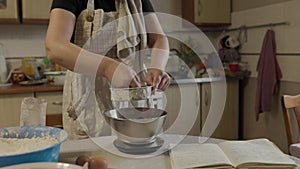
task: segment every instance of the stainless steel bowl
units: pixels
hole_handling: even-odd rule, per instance
[[[105,113],[105,119],[115,132],[118,138],[122,141],[126,143],[133,144],[146,144],[153,143],[156,139],[158,135],[162,133],[166,120],[167,114],[164,110],[148,108],[123,108],[118,110],[114,109],[109,111]]]

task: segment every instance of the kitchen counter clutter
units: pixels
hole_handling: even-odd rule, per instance
[[[61,85],[51,85],[48,83],[44,83],[46,84],[38,85],[32,85],[28,86],[18,85],[13,85],[4,87],[0,87],[0,95],[5,94],[19,94],[24,93],[41,92],[48,92],[63,91],[63,86]]]
[[[17,94],[22,93],[41,92],[46,92],[63,91],[63,85],[52,85],[48,83],[44,83],[46,84],[38,85],[16,85],[6,86],[0,87],[0,95],[3,94]],[[215,81],[224,80],[224,78],[216,77],[217,78],[213,78],[203,77],[205,78],[201,78],[179,79],[173,80],[171,81],[171,85],[174,84],[182,84],[201,83],[207,83]]]

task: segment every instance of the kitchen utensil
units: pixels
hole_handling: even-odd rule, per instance
[[[66,74],[66,71],[50,71],[48,72],[44,72],[44,74],[48,80],[51,85],[64,85],[65,78]]]
[[[40,85],[44,84],[49,80],[45,79],[40,79],[42,80],[31,80],[19,82],[19,84],[25,86]]]
[[[57,143],[47,148],[42,149],[25,153],[18,153],[11,155],[0,156],[0,167],[2,167],[15,164],[35,162],[57,162],[58,160],[60,150],[60,146],[62,142],[66,141],[66,140],[68,136],[67,132],[61,129],[52,127],[44,126],[17,126],[19,127],[14,127],[4,128],[0,129],[0,138],[28,138],[28,139],[36,137],[38,138],[41,137],[49,136],[57,140]]]
[[[144,86],[142,87],[124,88],[111,88],[111,100],[114,101],[120,101],[137,100],[145,100],[150,98],[152,89],[152,86]]]
[[[118,139],[126,143],[133,145],[142,145],[149,144],[155,142],[157,137],[162,133],[166,120],[167,114],[164,110],[149,108],[122,108],[117,110],[115,109],[105,112],[104,115],[105,119],[115,132]]]

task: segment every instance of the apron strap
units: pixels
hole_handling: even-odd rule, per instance
[[[87,12],[88,10],[87,15],[86,17],[87,21],[92,22],[94,18],[95,5],[94,0],[88,0],[87,7]],[[115,0],[115,5],[117,13],[118,12],[120,4],[120,0]]]
[[[87,16],[86,17],[87,21],[92,22],[94,18],[94,12],[95,8],[94,4],[94,0],[88,0],[87,7]]]

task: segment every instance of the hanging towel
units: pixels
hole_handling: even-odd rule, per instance
[[[278,92],[278,85],[279,81],[282,77],[282,73],[276,58],[276,53],[275,32],[272,30],[268,30],[264,38],[263,45],[261,51],[259,60],[257,66],[258,77],[257,82],[256,100],[255,105],[256,121],[260,120],[259,119],[259,114],[265,112],[270,112],[271,110],[272,102],[272,98],[274,94]]]

